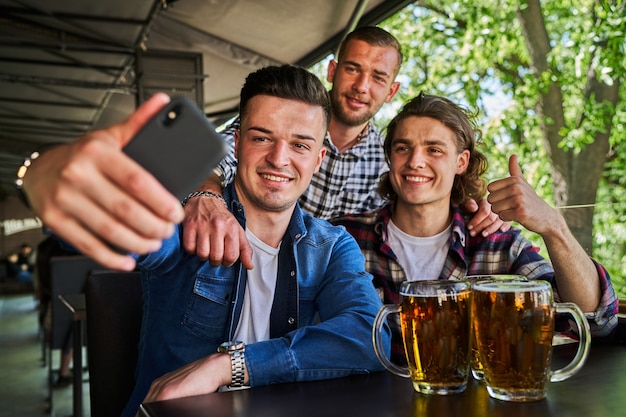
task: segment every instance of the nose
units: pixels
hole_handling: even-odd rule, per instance
[[[285,166],[289,164],[289,145],[285,141],[278,140],[274,144],[269,152],[266,157],[267,161],[276,167],[280,167]]]
[[[360,93],[366,92],[368,88],[369,84],[369,82],[367,74],[363,72],[360,72],[354,81],[352,88],[356,91]]]
[[[425,168],[426,164],[426,161],[424,156],[422,152],[416,149],[411,154],[410,158],[407,160],[407,164],[409,168],[414,169],[418,169]]]

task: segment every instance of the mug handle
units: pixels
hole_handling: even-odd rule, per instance
[[[569,302],[567,303],[555,303],[555,309],[556,313],[567,313],[571,314],[578,328],[580,338],[577,353],[570,363],[564,367],[551,372],[550,377],[550,382],[558,382],[567,379],[577,373],[584,364],[588,356],[590,345],[590,330],[589,325],[580,307],[574,303]]]
[[[406,378],[410,378],[410,374],[407,368],[403,368],[391,362],[383,345],[381,336],[386,319],[389,314],[400,313],[400,306],[393,304],[387,304],[382,306],[378,312],[373,324],[372,333],[372,341],[377,358],[387,370],[399,376]]]

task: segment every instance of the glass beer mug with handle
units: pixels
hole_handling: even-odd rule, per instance
[[[522,275],[510,274],[488,274],[484,275],[467,275],[464,279],[471,283],[472,285],[476,282],[483,281],[506,281],[510,280],[517,281],[527,281],[528,279]],[[476,380],[483,381],[484,377],[483,368],[479,358],[476,346],[474,324],[472,321],[471,340],[471,371],[472,375]]]
[[[473,298],[472,305],[472,315],[478,352],[484,373],[484,379],[490,396],[499,400],[524,402],[539,400],[545,397],[547,383],[562,381],[574,375],[583,365],[588,355],[590,342],[590,333],[589,326],[581,309],[575,303],[554,303],[551,283],[541,280],[523,281],[495,281],[475,282],[472,287]],[[578,327],[579,344],[577,353],[569,364],[557,370],[551,370],[552,346],[555,313],[569,313]]]
[[[471,286],[469,282],[448,280],[435,280],[431,281],[420,281],[402,282],[400,290],[400,305],[383,305],[379,311],[373,325],[373,341],[378,360],[391,372],[400,376],[412,379],[414,389],[419,393],[447,395],[461,392],[466,389],[469,372]],[[393,313],[399,313],[403,340],[408,369],[399,366],[391,362],[382,344],[381,334],[386,318]]]

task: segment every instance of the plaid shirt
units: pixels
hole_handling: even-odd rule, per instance
[[[381,207],[384,202],[376,191],[380,175],[388,170],[383,151],[383,138],[380,132],[370,122],[366,135],[355,146],[343,153],[339,152],[332,142],[329,134],[326,135],[324,142],[327,152],[318,172],[314,174],[311,183],[299,200],[302,209],[316,217],[327,219],[353,213],[360,213]],[[234,132],[240,128],[240,119],[238,118],[221,132],[229,146],[231,150],[215,171],[223,180],[224,185],[231,182],[235,174],[237,162],[234,156]]]
[[[513,228],[506,232],[496,232],[487,237],[479,235],[471,237],[466,227],[466,221],[458,207],[453,207],[453,220],[449,252],[439,279],[462,279],[467,275],[505,273],[522,275],[530,279],[542,279],[550,282],[553,286],[555,299],[558,303],[560,299],[556,286],[552,265],[538,253],[538,249],[521,235],[521,229]],[[380,209],[359,215],[352,215],[330,220],[334,224],[345,226],[349,233],[355,237],[366,259],[366,269],[373,275],[374,283],[384,304],[399,304],[399,292],[401,283],[407,279],[404,271],[388,243],[388,226],[392,211],[392,202]],[[600,279],[601,291],[601,300],[596,312],[585,314],[590,324],[591,331],[594,336],[608,336],[617,324],[618,300],[607,272],[602,265],[594,261]],[[393,334],[391,359],[397,363],[406,363],[398,319],[394,322],[390,321]]]

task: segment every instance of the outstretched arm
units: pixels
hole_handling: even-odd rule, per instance
[[[516,221],[529,230],[541,235],[545,243],[555,271],[555,277],[561,298],[565,301],[570,301],[579,305],[584,312],[591,312],[596,309],[600,301],[600,284],[598,275],[595,265],[571,233],[562,215],[537,195],[535,191],[525,180],[518,164],[517,155],[511,155],[509,162],[510,177],[492,182],[488,187],[490,193],[488,199],[492,206],[492,210],[500,216],[504,221]]]
[[[123,153],[122,149],[148,120],[170,101],[166,94],[157,94],[142,105],[125,121],[105,129],[89,133],[72,143],[58,146],[44,153],[32,163],[23,179],[23,188],[33,209],[47,227],[82,253],[91,257],[106,267],[115,269],[132,270],[135,266],[134,258],[119,251],[131,252],[143,254],[158,249],[162,240],[172,234],[175,223],[182,221],[183,211],[177,198],[172,195],[149,173]]]

